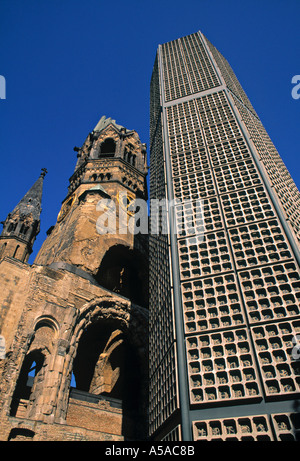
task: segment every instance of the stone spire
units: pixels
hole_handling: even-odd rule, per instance
[[[11,215],[12,216],[17,213],[21,216],[27,216],[31,215],[33,219],[37,220],[40,218],[41,210],[41,206],[43,187],[43,181],[47,171],[44,167],[41,172],[40,176],[37,180],[17,205],[12,212]]]
[[[33,244],[40,230],[40,220],[43,185],[43,181],[47,171],[44,167],[39,177],[33,185],[3,222],[3,229],[0,238],[0,260],[5,256],[13,257],[26,263],[31,253]]]

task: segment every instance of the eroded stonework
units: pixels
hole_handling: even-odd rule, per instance
[[[29,244],[20,234],[2,232],[3,245],[0,257],[1,304],[0,333],[5,339],[5,359],[0,360],[0,411],[1,415],[0,440],[144,440],[147,436],[148,363],[148,318],[147,301],[148,279],[147,239],[129,233],[103,235],[97,232],[96,225],[99,215],[96,204],[104,195],[117,203],[119,193],[125,191],[146,199],[146,181],[145,148],[134,131],[128,131],[109,119],[102,119],[88,137],[82,149],[78,149],[78,162],[70,183],[69,193],[64,201],[55,226],[51,229],[34,263],[28,265],[27,258],[6,251],[18,239],[26,249]],[[39,214],[36,219],[36,229],[39,229]]]

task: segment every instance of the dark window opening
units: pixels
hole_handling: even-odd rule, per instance
[[[142,306],[147,307],[148,276],[146,262],[146,255],[144,258],[137,250],[131,250],[122,245],[115,245],[108,250],[102,261],[98,272],[95,277],[97,282],[102,286],[127,298],[133,302]]]
[[[121,400],[123,408],[129,408],[133,411],[138,411],[140,381],[138,360],[134,350],[121,330],[116,329],[111,321],[107,320],[98,322],[89,326],[83,333],[80,339],[76,357],[74,361],[72,382],[76,389],[92,394],[115,399]]]
[[[24,237],[27,233],[29,229],[29,227],[23,224],[22,225],[20,229],[20,233],[24,235]]]
[[[8,232],[12,232],[15,231],[16,227],[17,227],[17,223],[10,223],[8,227]]]
[[[108,138],[101,144],[100,149],[100,157],[114,157],[116,149],[116,145],[115,141],[111,138]]]
[[[125,147],[124,156],[124,160],[133,165],[134,167],[136,164],[136,155],[134,154],[129,150],[128,151]]]
[[[44,362],[44,355],[39,351],[33,351],[26,356],[24,360],[14,393],[11,406],[11,416],[15,416],[17,412],[20,402],[20,400],[29,400],[32,390],[35,379],[40,372],[43,366]]]
[[[20,247],[18,244],[15,249],[13,254],[13,258],[16,258],[18,251]]]
[[[34,438],[35,434],[35,432],[29,429],[23,428],[13,428],[10,432],[10,433],[8,437],[8,441],[13,441],[18,440],[22,441],[23,440],[31,440]]]

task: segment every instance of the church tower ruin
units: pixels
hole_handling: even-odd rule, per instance
[[[147,163],[146,148],[134,130],[128,130],[110,118],[102,117],[81,148],[73,148],[77,153],[77,163],[55,224],[47,232],[47,237],[32,265],[27,263],[36,234],[39,230],[39,217],[41,209],[42,187],[45,171],[5,221],[0,239],[0,278],[1,282],[0,305],[0,333],[5,342],[5,358],[0,361],[1,390],[0,394],[1,440],[143,440],[147,437],[148,329],[148,246],[147,235],[131,232],[126,226],[130,219],[134,221],[134,199],[147,199]],[[111,225],[110,217],[115,217],[115,227]]]

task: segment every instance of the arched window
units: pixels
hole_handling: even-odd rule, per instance
[[[23,223],[20,229],[20,233],[24,235],[24,237],[27,233],[29,229],[29,227],[24,224]]]
[[[34,350],[27,355],[24,360],[23,364],[16,386],[11,405],[11,416],[15,416],[18,410],[21,401],[28,401],[30,397],[34,383],[36,378],[39,374],[41,370],[44,363],[44,356],[39,350]]]
[[[140,363],[135,349],[130,343],[125,333],[117,328],[112,320],[105,319],[101,319],[96,322],[91,324],[87,328],[82,334],[78,344],[77,353],[73,365],[73,374],[72,383],[75,384],[77,390],[110,399],[117,400],[121,404],[124,414],[134,414],[139,411],[141,403],[141,374]]]
[[[122,245],[115,245],[108,250],[104,256],[97,274],[96,275],[96,281],[102,286],[110,290],[120,294],[131,300],[131,301],[144,307],[147,307],[147,292],[148,288],[147,283],[148,277],[145,259],[137,250],[132,250]]]
[[[17,256],[18,251],[20,247],[21,246],[17,245],[13,254],[13,258],[16,258]]]
[[[12,428],[8,437],[8,441],[17,441],[15,440],[24,441],[32,441],[35,434],[35,432],[29,429],[25,428],[13,428],[13,430]]]
[[[17,223],[15,222],[11,222],[8,227],[8,232],[12,232],[16,229]]]
[[[114,157],[116,149],[116,145],[115,141],[111,138],[108,138],[103,141],[100,147],[100,157]]]

